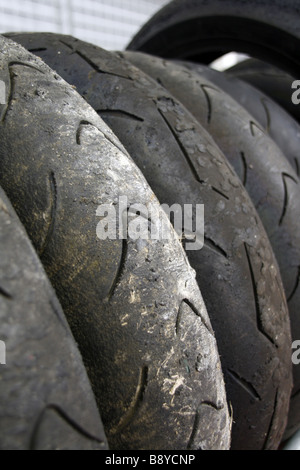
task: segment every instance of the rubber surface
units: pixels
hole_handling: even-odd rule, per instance
[[[269,136],[274,140],[290,163],[299,178],[300,172],[300,157],[299,153],[300,141],[300,125],[298,121],[290,115],[287,108],[283,107],[274,100],[276,96],[271,97],[266,94],[273,84],[273,76],[268,81],[268,87],[266,79],[264,92],[241,79],[231,76],[226,73],[218,71],[204,65],[187,62],[180,63],[190,70],[197,73],[202,77],[208,80],[228,94],[233,98],[251,114]],[[298,108],[291,101],[291,93],[290,80],[288,94],[289,102],[293,108]],[[258,81],[261,76],[258,73],[257,77]]]
[[[7,105],[1,107],[0,137],[1,141],[0,161],[2,182],[28,231],[56,290],[81,351],[98,402],[110,449],[227,449],[230,444],[230,421],[218,351],[205,306],[193,271],[168,219],[141,173],[111,131],[76,91],[40,60],[12,41],[1,38],[0,77],[7,85]],[[129,229],[115,240],[99,238],[100,205],[106,204],[105,210],[116,207],[122,216],[130,213],[133,205],[139,203],[148,209],[147,231],[164,227],[165,238],[157,240],[130,237]],[[120,196],[127,197],[126,206],[121,208]]]
[[[0,364],[0,415],[1,425],[0,450],[107,450],[108,446],[94,396],[80,355],[60,305],[26,233],[5,194],[0,187],[0,339],[4,342],[6,351],[5,364]]]
[[[122,57],[70,37],[56,35],[26,34],[13,37],[40,56],[74,86],[110,125],[141,169],[161,202],[170,205],[205,204],[205,247],[201,250],[187,252],[190,261],[197,271],[197,278],[215,329],[222,360],[229,401],[233,408],[233,448],[277,448],[285,426],[291,386],[290,329],[287,308],[276,263],[268,239],[245,189],[210,136],[182,106],[179,102],[160,86],[126,61]]]
[[[144,71],[164,85],[170,92],[186,106],[213,137],[236,171],[247,190],[265,227],[278,262],[285,289],[286,296],[289,301],[289,310],[294,341],[300,337],[300,318],[299,314],[300,296],[299,276],[300,256],[300,185],[297,175],[277,146],[273,142],[264,132],[250,114],[228,95],[211,82],[199,75],[188,71],[179,65],[154,57],[139,53],[126,52],[125,56]],[[300,404],[298,396],[300,389],[300,368],[294,365],[294,386],[293,395],[297,398],[291,402],[291,422],[288,427],[300,426]]]
[[[295,80],[291,75],[267,63],[254,59],[249,59],[232,67],[226,71],[231,77],[237,77],[252,85],[270,97],[276,102],[300,123],[300,105],[295,105],[292,100],[292,95],[296,90],[292,89],[292,85]],[[296,97],[299,98],[299,92]]]
[[[298,52],[300,48],[300,8],[298,0],[184,0],[174,0],[155,15],[137,34],[127,49],[144,52],[166,58],[186,59],[208,64],[225,53],[233,51],[241,52],[268,62],[285,70],[297,78],[300,66],[300,58]]]

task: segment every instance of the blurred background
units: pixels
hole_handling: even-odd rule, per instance
[[[0,33],[11,32],[50,32],[68,34],[101,47],[108,50],[124,50],[131,40],[144,24],[159,10],[171,0],[83,0],[36,0],[0,0]],[[220,70],[225,70],[248,57],[232,52],[214,62],[211,67]],[[292,440],[285,449],[300,449],[300,433]],[[0,103],[1,101],[1,89],[0,91]]]
[[[0,0],[0,32],[26,31],[37,32],[54,32],[73,35],[78,38],[97,45],[109,50],[124,50],[131,39],[144,23],[156,12],[169,2],[168,0],[52,0]]]
[[[169,0],[84,0],[32,0],[0,0],[0,33],[11,32],[53,32],[71,35],[109,50],[124,50],[133,37],[146,22],[159,10],[169,2]],[[219,70],[223,70],[242,60],[243,56],[232,53],[214,63],[213,67]]]

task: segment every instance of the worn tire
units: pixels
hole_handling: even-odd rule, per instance
[[[137,34],[131,42],[127,49],[144,52],[166,58],[178,58],[208,64],[225,53],[234,51],[246,53],[252,57],[256,57],[278,66],[291,73],[297,77],[300,65],[299,51],[300,47],[300,29],[299,22],[300,12],[299,3],[294,0],[187,0],[173,0],[154,16]]]
[[[291,88],[295,79],[287,73],[265,62],[254,59],[248,59],[230,68],[225,72],[232,77],[236,77],[250,84],[267,95],[276,102],[294,118],[300,124],[300,105],[295,105],[292,101],[292,95],[295,90]]]
[[[201,76],[187,70],[182,66],[154,57],[140,53],[128,52],[124,55],[151,76],[158,79],[165,87],[185,105],[213,137],[239,175],[257,209],[268,235],[278,262],[288,301],[292,328],[292,335],[295,340],[300,337],[300,317],[299,313],[300,297],[299,269],[300,263],[300,185],[297,175],[280,150],[264,132],[259,125],[246,110],[214,84]],[[300,368],[294,365],[294,383],[293,398],[291,402],[291,422],[288,427],[300,426],[300,403],[298,395],[300,390]]]
[[[0,367],[0,415],[1,425],[0,450],[104,450],[108,449],[104,431],[91,387],[82,360],[59,303],[35,251],[25,231],[6,196],[0,187],[0,337],[6,347],[6,361]]]
[[[218,350],[206,309],[192,270],[182,247],[168,219],[141,173],[110,130],[78,93],[40,60],[12,41],[1,37],[0,77],[6,84],[8,94],[7,105],[1,107],[0,137],[1,141],[0,161],[1,180],[30,235],[57,292],[82,353],[102,417],[110,449],[227,449],[230,444],[230,420]],[[164,225],[165,240],[135,239],[124,232],[116,240],[97,238],[97,209],[100,204],[120,208],[119,196],[126,196],[128,200],[120,216],[131,210],[134,204],[143,204],[149,211],[146,227],[159,230]]]
[[[300,157],[299,153],[300,141],[300,124],[286,109],[276,102],[276,96],[267,96],[268,91],[267,87],[262,91],[249,83],[245,83],[242,75],[240,79],[232,75],[212,69],[212,68],[204,65],[183,61],[179,63],[204,78],[205,78],[228,94],[249,112],[263,128],[266,133],[273,139],[290,163],[299,178],[300,174]],[[288,88],[289,103],[295,108],[298,108],[291,101],[291,82],[290,80]],[[271,76],[267,86],[270,90],[274,84]],[[258,74],[257,79],[260,79]]]
[[[73,85],[110,125],[141,169],[161,202],[171,206],[175,203],[183,204],[205,204],[206,223],[205,247],[201,250],[187,252],[191,263],[196,268],[198,281],[208,308],[217,337],[226,381],[228,398],[233,408],[233,448],[277,448],[285,426],[291,386],[290,329],[286,304],[276,263],[268,239],[251,202],[238,178],[210,136],[182,106],[164,89],[118,55],[66,36],[33,34],[14,37],[39,55]],[[265,290],[258,287],[265,285]]]

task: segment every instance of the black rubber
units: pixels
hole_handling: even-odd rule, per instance
[[[295,80],[291,75],[265,62],[255,59],[248,59],[232,67],[226,71],[231,77],[237,77],[252,85],[270,97],[276,102],[300,123],[300,105],[292,103],[292,95],[297,90],[292,88],[292,85]],[[299,93],[297,93],[297,97],[299,97]],[[299,79],[299,73],[297,77]]]
[[[266,94],[268,91],[266,86],[264,91],[259,90],[250,84],[234,76],[228,76],[225,72],[220,72],[204,65],[188,62],[181,62],[185,67],[210,81],[233,98],[251,114],[276,143],[288,159],[298,176],[300,176],[300,157],[299,153],[300,143],[300,125],[298,121],[291,116],[287,110]],[[289,81],[289,103],[295,108],[291,101],[291,90]],[[272,87],[273,82],[271,76],[268,82],[268,89]],[[300,112],[300,105],[298,108]]]
[[[178,58],[208,64],[225,53],[233,51],[242,52],[270,63],[287,71],[297,78],[300,68],[300,8],[298,0],[184,0],[174,0],[155,15],[138,33],[131,42],[128,49],[144,52],[166,58]]]
[[[114,135],[97,114],[79,95],[76,91],[39,59],[12,41],[0,37],[0,79],[6,83],[7,105],[1,107],[0,130],[1,147],[0,154],[1,181],[27,230],[55,288],[82,354],[97,399],[110,449],[227,449],[230,444],[230,422],[222,373],[216,342],[199,288],[184,251],[169,221],[143,176]],[[165,239],[135,239],[123,230],[124,239],[100,239],[97,235],[101,216],[97,216],[99,205],[120,209],[120,217],[131,213],[132,205],[141,203],[150,211],[147,217],[147,231],[164,227]],[[119,196],[129,198],[124,208],[120,207]]]
[[[194,73],[177,64],[141,53],[128,52],[124,55],[144,71],[164,85],[171,93],[185,105],[213,137],[236,171],[246,188],[255,206],[267,232],[279,265],[289,305],[289,310],[292,327],[292,334],[295,341],[300,337],[300,317],[299,313],[300,295],[299,275],[300,269],[300,186],[298,176],[279,149],[265,133],[249,113],[227,94],[210,81],[205,78]],[[296,393],[296,399],[291,401],[291,422],[288,427],[300,426],[300,403],[298,395],[300,391],[300,368],[294,365],[294,384],[293,397]]]
[[[14,35],[14,39],[41,57],[75,87],[109,124],[143,172],[161,202],[171,206],[175,203],[181,204],[205,204],[205,247],[201,250],[187,252],[190,261],[197,272],[197,277],[217,336],[227,387],[228,399],[233,408],[233,448],[277,448],[285,427],[291,387],[290,330],[287,308],[277,267],[269,242],[255,210],[242,184],[210,136],[182,106],[179,102],[164,89],[120,56],[67,36],[36,34]]]
[[[80,355],[60,305],[43,269],[42,265],[25,231],[6,196],[0,187],[0,337],[6,348],[6,358],[0,366],[0,419],[1,423],[0,450],[107,450],[108,446],[94,396]]]

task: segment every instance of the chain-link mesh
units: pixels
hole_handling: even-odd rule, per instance
[[[74,35],[79,38],[93,43],[109,50],[123,50],[137,31],[152,15],[168,2],[168,0],[84,0],[54,0],[50,2],[46,0],[0,0],[0,32],[26,31],[39,32],[57,32]]]

